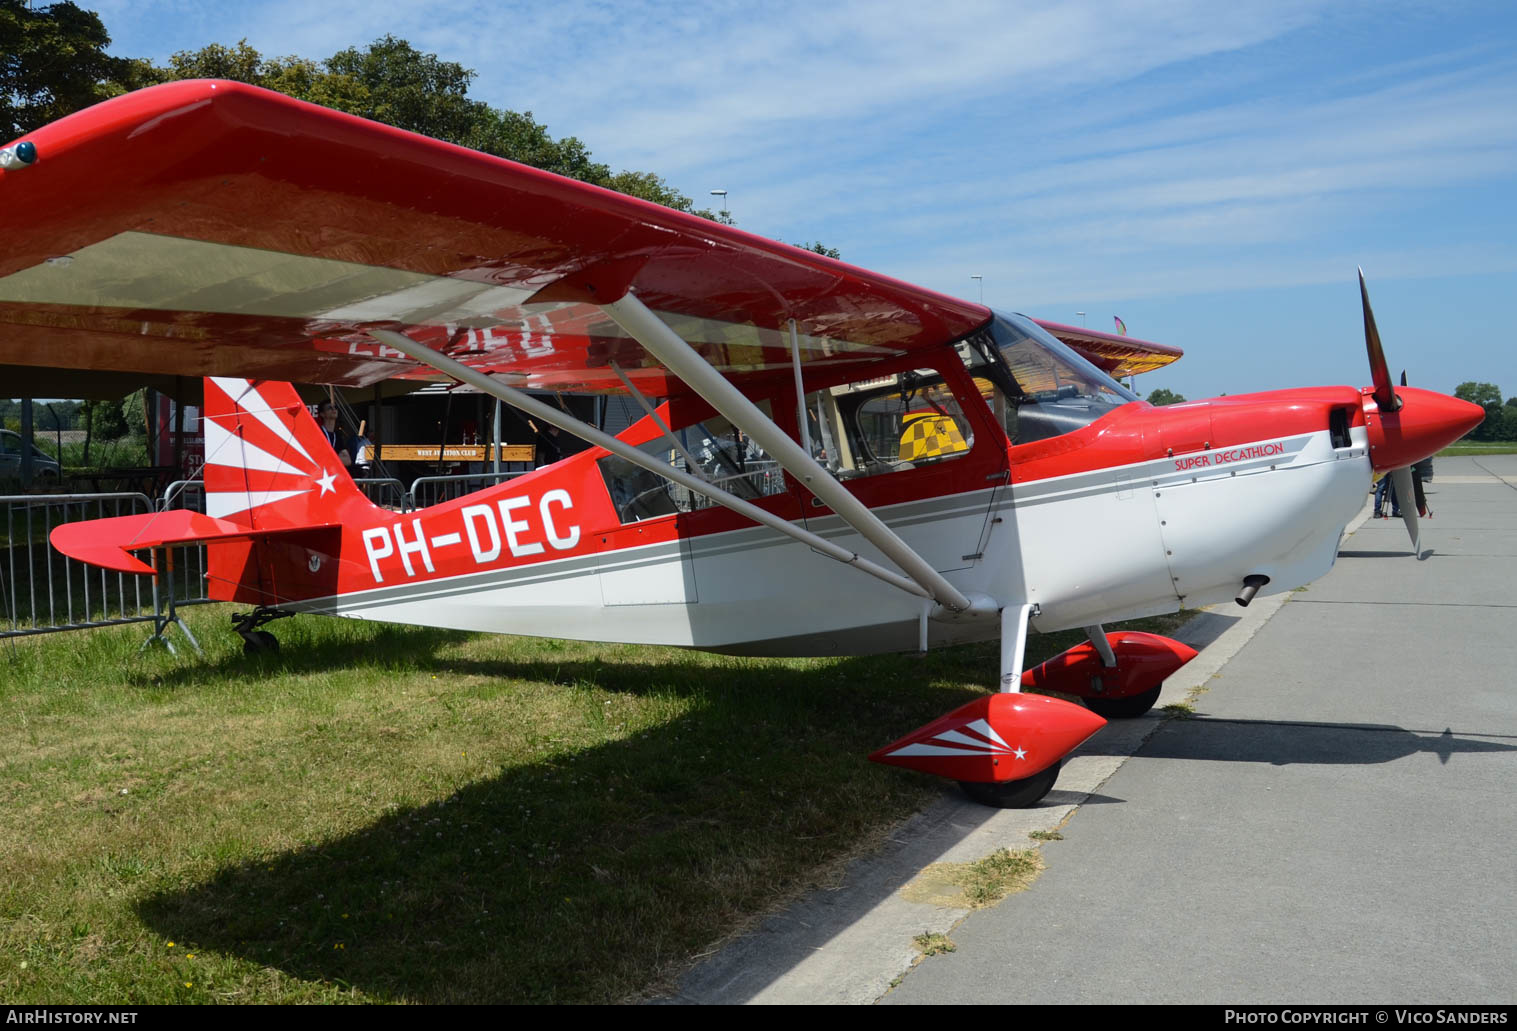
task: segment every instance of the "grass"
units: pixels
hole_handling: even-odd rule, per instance
[[[1038,849],[1014,850],[1003,848],[979,860],[971,862],[941,862],[928,865],[902,890],[902,896],[910,901],[942,907],[973,910],[992,906],[1006,897],[1030,886],[1044,868]]]
[[[941,781],[865,762],[866,753],[983,692],[996,678],[994,643],[907,657],[795,660],[734,659],[678,650],[498,637],[309,617],[279,622],[281,655],[244,658],[221,605],[184,610],[207,655],[137,653],[147,628],[119,627],[0,642],[0,998],[12,1003],[605,1002],[637,998],[666,987],[697,953],[825,878],[943,790]],[[1031,663],[1082,639],[1078,632],[1032,639]],[[1134,624],[1160,633],[1180,622],[1170,617]]]
[[[1015,850],[1003,848],[982,859],[970,864],[963,881],[964,893],[970,907],[976,909],[991,906],[1012,894],[1027,888],[1043,869],[1043,862],[1037,849]]]
[[[1484,442],[1460,441],[1438,452],[1436,457],[1479,456],[1484,455],[1517,453],[1517,441],[1490,441]]]
[[[924,957],[947,953],[956,952],[956,944],[944,934],[933,932],[925,932],[914,937],[913,942]]]

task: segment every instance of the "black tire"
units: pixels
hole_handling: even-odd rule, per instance
[[[267,654],[277,654],[279,650],[278,641],[271,632],[259,630],[253,632],[244,638],[244,655]]]
[[[1139,717],[1150,711],[1160,697],[1162,683],[1142,693],[1119,699],[1093,698],[1083,698],[1086,707],[1098,715],[1106,719],[1129,719]]]
[[[959,782],[966,795],[976,802],[996,808],[1025,808],[1033,806],[1044,798],[1054,785],[1062,763],[1057,762],[1040,773],[1018,780],[991,783],[979,782]]]

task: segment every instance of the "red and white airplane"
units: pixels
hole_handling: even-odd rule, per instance
[[[1408,466],[1461,436],[1484,415],[1478,407],[1425,390],[1393,389],[1364,298],[1373,386],[1288,390],[1152,408],[1113,379],[1174,360],[1175,349],[1058,326],[1071,348],[1029,319],[999,313],[696,217],[239,84],[196,80],[131,93],[42,128],[0,152],[0,190],[9,223],[0,254],[0,363],[206,376],[206,514],[177,511],[67,525],[52,534],[59,551],[111,569],[150,571],[132,552],[193,540],[207,543],[211,596],[253,606],[238,628],[253,646],[271,640],[260,625],[287,611],[533,635],[665,644],[742,654],[805,655],[902,651],[999,638],[1000,689],[882,749],[872,758],[950,776],[990,805],[1032,805],[1052,787],[1061,759],[1105,721],[1147,711],[1165,677],[1195,654],[1180,643],[1144,633],[1106,633],[1103,623],[1295,588],[1332,566],[1343,526],[1363,505],[1372,470],[1392,470],[1410,498]],[[595,446],[551,466],[458,500],[403,515],[371,505],[352,484],[288,381],[363,386],[393,376],[444,378],[481,390]],[[647,406],[648,417],[615,439],[522,391],[625,391]],[[1026,632],[1079,627],[1090,642],[1024,672]],[[1085,706],[1019,690],[1026,685],[1081,697]]]

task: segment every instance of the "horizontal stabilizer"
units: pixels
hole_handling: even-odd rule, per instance
[[[152,567],[129,552],[163,546],[260,537],[316,529],[317,525],[293,527],[283,530],[256,530],[228,521],[185,510],[114,517],[63,524],[53,529],[48,539],[55,549],[68,557],[110,570],[134,574],[152,574]]]

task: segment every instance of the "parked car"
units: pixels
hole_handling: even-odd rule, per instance
[[[20,435],[8,430],[0,430],[0,484],[14,486],[20,483],[23,452],[23,441]],[[32,451],[32,469],[33,485],[56,486],[61,478],[61,468],[58,462],[33,444]]]

